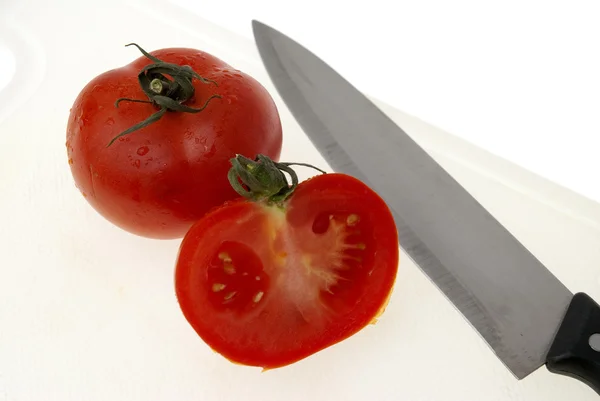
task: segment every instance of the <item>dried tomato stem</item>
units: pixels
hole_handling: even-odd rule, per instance
[[[166,92],[170,89],[171,85],[169,84],[170,83],[159,78],[154,78],[150,83],[149,88],[150,86],[150,90],[156,94],[162,94]]]
[[[231,185],[236,192],[244,197],[254,201],[265,200],[271,202],[280,203],[289,197],[293,192],[299,183],[297,173],[289,166],[294,165],[304,166],[312,168],[326,175],[325,171],[309,164],[301,163],[285,163],[275,162],[267,156],[260,154],[253,160],[239,154],[234,158],[230,159],[232,166],[228,173],[228,178]],[[290,185],[284,172],[290,176],[292,183]]]
[[[216,82],[205,78],[197,74],[189,65],[179,65],[165,62],[150,54],[135,43],[131,43],[125,46],[136,46],[142,54],[153,62],[143,67],[137,77],[141,88],[149,100],[122,98],[116,100],[114,107],[118,107],[121,102],[125,101],[137,103],[149,103],[160,108],[146,119],[124,131],[115,137],[108,143],[107,147],[113,144],[118,138],[145,127],[159,120],[168,111],[192,113],[196,113],[205,109],[210,101],[221,96],[216,94],[211,95],[201,108],[192,108],[183,104],[194,96],[195,90],[192,81],[195,78],[206,84],[211,83],[218,86]]]

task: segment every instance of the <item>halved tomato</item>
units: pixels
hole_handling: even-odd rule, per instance
[[[237,363],[272,369],[293,363],[347,338],[360,330],[375,319],[385,308],[396,278],[399,255],[397,230],[390,211],[384,201],[362,182],[348,175],[332,173],[319,175],[301,183],[280,201],[273,201],[273,196],[257,200],[245,199],[230,202],[208,214],[192,226],[181,244],[176,267],[176,292],[183,314],[200,337],[213,349],[228,359]]]

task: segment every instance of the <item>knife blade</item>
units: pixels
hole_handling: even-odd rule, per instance
[[[400,247],[445,295],[484,339],[496,355],[517,379],[522,379],[545,364],[551,372],[576,378],[600,394],[600,306],[585,293],[573,294],[465,189],[407,134],[365,96],[316,55],[284,34],[258,21],[252,21],[254,37],[261,58],[271,80],[290,111],[311,141],[334,170],[348,174],[360,179],[380,194],[392,210],[398,230]]]

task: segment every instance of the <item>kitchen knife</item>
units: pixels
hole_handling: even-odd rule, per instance
[[[257,21],[253,21],[253,31],[259,52],[268,73],[278,92],[306,134],[334,170],[351,175],[363,181],[382,196],[392,210],[398,229],[400,246],[475,328],[509,370],[520,380],[545,364],[549,371],[578,379],[600,394],[600,306],[585,293],[573,294],[425,151],[366,97],[324,62],[308,50],[280,32]]]

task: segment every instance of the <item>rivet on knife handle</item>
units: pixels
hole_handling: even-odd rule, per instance
[[[600,394],[600,350],[598,338],[600,337],[600,307],[594,300],[584,293],[578,293],[574,296],[548,353],[546,366],[550,372],[567,376],[577,379],[586,384]]]

